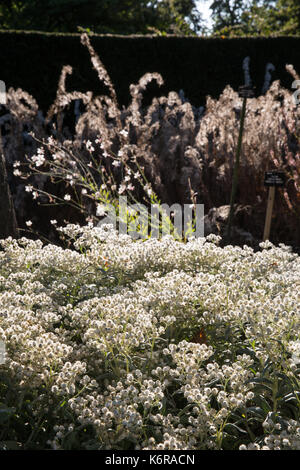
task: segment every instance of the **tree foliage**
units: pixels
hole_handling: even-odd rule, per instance
[[[9,0],[3,0],[0,9],[0,28],[5,29],[20,29],[62,32],[76,32],[81,29],[86,29],[98,33],[127,34],[143,34],[154,32],[162,34],[167,33],[172,33],[188,35],[198,33],[203,27],[200,13],[195,7],[195,0],[42,0],[25,0],[21,1]]]
[[[300,34],[300,5],[299,0],[216,0],[211,1],[210,8],[212,12],[213,26],[213,33],[220,35],[229,36],[262,35],[264,36],[277,35],[291,35]]]
[[[106,34],[145,34],[150,33],[191,35],[208,33],[208,29],[200,14],[201,8],[195,0],[42,0],[2,0],[0,7],[0,29],[14,29],[62,32],[77,32],[83,30]],[[209,3],[213,21],[212,34],[229,36],[262,35],[289,35],[300,34],[300,0],[199,0]]]

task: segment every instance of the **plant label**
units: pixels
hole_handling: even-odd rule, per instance
[[[254,96],[254,91],[252,87],[248,85],[244,85],[239,87],[239,92],[238,90],[239,97],[244,98],[253,98]]]
[[[285,180],[285,176],[284,172],[280,171],[268,171],[266,172],[265,173],[264,186],[270,187],[273,186],[280,187],[284,186]]]

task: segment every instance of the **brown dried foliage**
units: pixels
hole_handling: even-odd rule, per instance
[[[76,153],[82,152],[82,142],[88,139],[93,142],[97,138],[101,139],[103,151],[117,153],[120,149],[127,163],[136,160],[145,168],[145,172],[161,200],[166,203],[189,203],[191,192],[195,194],[196,202],[205,204],[205,211],[229,203],[234,159],[236,150],[242,101],[231,87],[227,86],[217,101],[208,96],[204,115],[197,113],[190,103],[184,102],[176,92],[170,92],[167,97],[154,98],[149,108],[142,107],[142,93],[152,79],[160,85],[164,82],[159,73],[146,73],[137,84],[130,86],[131,104],[126,108],[120,109],[113,84],[105,68],[90,43],[89,37],[85,33],[80,40],[89,50],[92,63],[100,78],[108,88],[110,96],[93,96],[92,92],[67,92],[65,82],[67,75],[73,73],[70,65],[63,68],[58,86],[57,96],[44,120],[33,97],[21,90],[8,89],[7,114],[0,118],[0,125],[6,129],[4,135],[4,153],[9,166],[16,160],[24,161],[24,155],[34,155],[37,145],[31,138],[24,139],[24,129],[32,131],[40,141],[51,135],[60,142],[67,140]],[[264,95],[247,101],[247,106],[237,201],[242,206],[252,206],[252,226],[243,227],[258,236],[262,233],[266,205],[267,191],[263,184],[265,170],[279,168],[285,171],[287,176],[286,187],[277,191],[276,206],[276,218],[273,225],[275,240],[299,245],[300,159],[299,139],[300,135],[300,107],[296,105],[291,92],[284,89],[277,80]],[[79,117],[73,134],[64,123],[70,102],[80,99],[85,106],[85,112]],[[17,210],[27,212],[20,201],[20,192],[14,191]],[[294,77],[298,77],[292,66],[286,68]],[[128,134],[119,132],[124,129]]]

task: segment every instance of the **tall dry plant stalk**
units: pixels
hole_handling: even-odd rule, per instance
[[[66,90],[66,77],[73,72],[70,66],[63,67],[55,100],[44,119],[34,98],[22,90],[9,89],[5,115],[0,116],[0,124],[3,129],[4,153],[9,167],[14,199],[19,220],[31,218],[28,212],[28,199],[24,199],[24,188],[28,181],[23,183],[18,180],[18,168],[14,169],[16,176],[12,177],[13,165],[35,156],[40,142],[48,142],[49,136],[56,147],[55,154],[60,155],[57,149],[62,148],[61,156],[72,153],[87,164],[91,161],[91,155],[85,144],[99,142],[92,157],[111,174],[119,187],[124,184],[125,166],[138,164],[145,172],[147,178],[162,201],[166,203],[190,203],[192,193],[194,203],[204,203],[206,213],[213,207],[229,204],[233,164],[237,141],[242,101],[231,87],[227,86],[218,100],[208,97],[204,114],[199,115],[192,105],[175,92],[171,92],[165,97],[154,98],[150,106],[143,107],[142,94],[150,81],[155,80],[159,86],[163,84],[163,79],[159,73],[146,73],[137,84],[130,85],[131,102],[128,107],[120,109],[113,84],[104,66],[93,48],[87,35],[83,34],[80,41],[89,51],[93,66],[109,91],[109,95],[93,96],[92,92],[81,93],[76,91],[70,92]],[[276,219],[272,227],[278,241],[300,244],[299,224],[300,218],[299,202],[300,186],[300,108],[296,106],[291,92],[285,89],[276,80],[264,95],[248,101],[239,178],[239,189],[236,200],[239,205],[252,208],[251,219],[247,219],[247,228],[259,237],[263,229],[267,192],[263,184],[265,170],[280,168],[286,172],[287,183],[284,189],[277,191],[276,206]],[[66,123],[72,112],[71,104],[75,100],[80,100],[85,108],[72,131]],[[30,183],[44,190],[51,182],[50,175],[31,175]],[[64,181],[58,190],[63,194],[68,183]],[[294,77],[296,73],[290,65],[286,68]],[[112,165],[117,159],[121,165]],[[50,201],[45,195],[44,202]],[[135,196],[141,197],[139,190]],[[31,131],[36,139],[30,137]]]

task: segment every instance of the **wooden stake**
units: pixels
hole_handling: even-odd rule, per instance
[[[269,189],[268,199],[266,216],[265,223],[263,239],[263,241],[265,241],[269,239],[271,223],[272,218],[272,214],[275,196],[275,186],[270,186]]]

